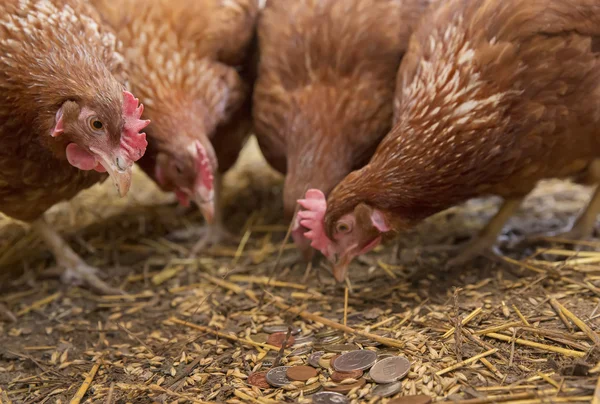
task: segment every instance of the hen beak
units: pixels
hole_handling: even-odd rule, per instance
[[[196,204],[200,210],[205,220],[209,224],[213,224],[214,220],[214,215],[215,209],[214,204],[214,200],[213,198],[206,200],[202,197],[196,192],[193,199]]]
[[[337,282],[340,283],[344,282],[346,278],[349,266],[353,258],[350,254],[345,254],[340,257],[335,258],[333,264],[333,275]]]
[[[100,163],[106,170],[112,179],[120,197],[126,196],[130,188],[132,180],[132,162],[127,162],[127,160],[120,156],[108,155],[98,150],[89,149],[93,152],[101,159]]]

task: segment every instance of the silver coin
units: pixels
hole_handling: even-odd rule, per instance
[[[321,392],[317,393],[312,396],[312,402],[316,404],[346,404],[350,402],[347,397],[339,393],[334,392],[330,392],[324,391],[326,392]]]
[[[320,368],[319,361],[319,359],[326,353],[323,351],[318,351],[311,354],[308,359],[308,363],[312,366],[316,368]]]
[[[333,329],[324,329],[324,330],[317,333],[314,335],[318,338],[322,338],[336,334],[337,334],[337,330]]]
[[[376,396],[383,397],[389,397],[394,395],[398,393],[402,390],[402,382],[398,381],[393,383],[379,385],[373,390],[372,394]]]
[[[263,326],[263,332],[271,334],[279,332],[283,332],[287,333],[288,329],[288,325],[280,324],[276,325],[267,325]],[[299,334],[302,330],[300,327],[292,326],[292,330],[290,334],[295,335]]]
[[[364,370],[369,368],[375,364],[377,360],[377,353],[372,351],[366,350],[357,350],[355,351],[351,351],[343,354],[335,360],[335,370],[342,371]]]
[[[272,369],[267,372],[266,377],[267,382],[271,385],[275,387],[282,387],[293,382],[287,378],[286,374],[287,370],[291,366],[281,366]]]
[[[369,373],[373,381],[380,384],[388,384],[399,380],[406,376],[410,369],[411,365],[407,358],[400,356],[396,356],[383,359],[377,362],[371,369]]]
[[[297,356],[306,354],[312,350],[312,347],[309,345],[305,345],[307,346],[303,346],[296,349],[289,354],[289,356]]]
[[[341,340],[343,336],[339,335],[333,335],[321,339],[319,342],[324,345],[328,345],[333,344]]]
[[[299,346],[303,345],[312,344],[314,341],[314,337],[313,337],[310,335],[306,336],[297,337],[296,336],[295,341],[293,346]]]

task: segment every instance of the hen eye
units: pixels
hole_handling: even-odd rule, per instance
[[[92,129],[96,130],[100,130],[103,129],[103,124],[99,119],[95,118],[91,118],[89,122]]]
[[[336,225],[336,231],[339,233],[346,233],[350,231],[350,227],[348,224],[341,222]]]
[[[182,174],[182,170],[183,171],[180,166],[176,165],[175,168],[178,174]]]

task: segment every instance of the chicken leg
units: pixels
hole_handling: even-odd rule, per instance
[[[593,235],[597,217],[600,212],[600,159],[592,162],[588,168],[587,174],[582,183],[587,184],[595,184],[596,187],[587,206],[570,228],[543,234],[544,237],[557,237],[570,240],[578,240],[590,238]]]
[[[454,258],[448,261],[447,266],[454,267],[462,265],[494,246],[497,241],[498,236],[506,223],[520,207],[524,197],[506,199],[496,214],[487,224],[475,239],[469,242],[463,250]]]
[[[46,222],[43,217],[33,223],[32,227],[49,247],[55,257],[57,264],[61,267],[65,269],[61,277],[62,282],[80,285],[84,285],[99,293],[112,295],[125,293],[123,291],[113,288],[101,280],[97,275],[99,270],[88,265],[78,256],[58,233]]]

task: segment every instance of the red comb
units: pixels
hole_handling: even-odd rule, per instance
[[[199,142],[201,141],[196,141],[196,150],[198,154],[196,165],[197,173],[196,186],[202,185],[204,187],[209,190],[213,190],[213,184],[214,178],[210,161],[208,154],[204,146]]]
[[[311,189],[306,192],[305,198],[297,201],[306,210],[298,212],[299,224],[310,230],[303,235],[311,241],[311,247],[317,249],[327,256],[327,251],[332,242],[326,235],[324,227],[324,219],[327,206],[325,195],[319,190],[315,189]]]
[[[144,154],[147,146],[146,135],[139,132],[146,127],[151,121],[140,119],[142,115],[144,108],[141,103],[138,107],[139,100],[134,97],[129,91],[123,91],[123,109],[124,129],[121,138],[121,147],[126,150],[127,157],[133,161],[139,160]]]

